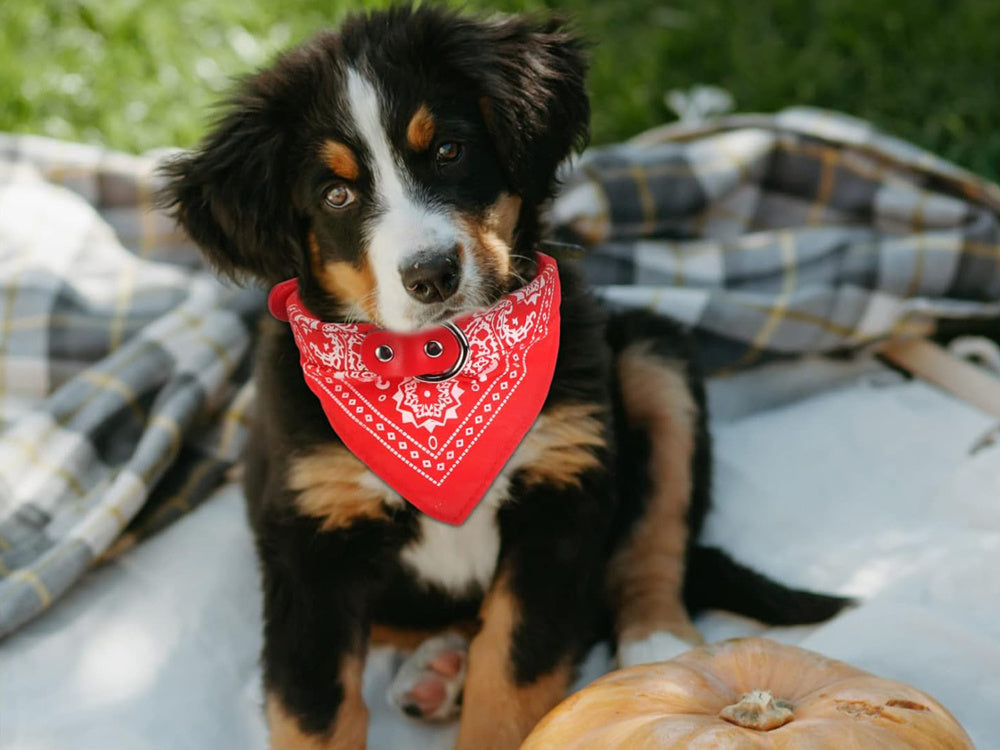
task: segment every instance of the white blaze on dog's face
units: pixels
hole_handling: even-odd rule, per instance
[[[396,330],[411,330],[489,303],[494,291],[507,285],[510,244],[517,212],[509,210],[506,216],[497,216],[505,203],[513,208],[519,201],[501,192],[495,206],[462,205],[446,189],[470,175],[461,162],[469,157],[470,143],[459,134],[440,133],[441,127],[426,103],[422,101],[407,123],[405,144],[393,143],[391,129],[392,115],[376,84],[354,68],[347,68],[346,97],[360,153],[355,157],[360,171],[367,172],[368,192],[352,191],[351,201],[367,200],[370,204],[361,229],[361,242],[373,284],[367,304],[357,306],[381,325]],[[409,167],[416,159],[422,157],[428,164],[423,174]],[[352,185],[335,187],[337,197]],[[484,148],[481,140],[471,146]]]
[[[518,16],[473,20],[445,9],[399,7],[385,13],[353,16],[335,33],[322,33],[246,81],[223,118],[198,150],[177,160],[168,169],[169,197],[181,222],[217,267],[235,276],[252,275],[270,284],[297,275],[302,299],[315,315],[327,320],[369,321],[396,330],[413,330],[489,306],[534,273],[540,206],[553,192],[556,167],[586,136],[588,107],[583,81],[585,67],[580,42],[557,21],[538,22]]]
[[[511,249],[522,200],[510,192],[478,103],[449,97],[411,97],[392,90],[374,72],[349,65],[343,72],[336,127],[318,144],[316,184],[322,209],[313,215],[310,268],[318,290],[339,303],[342,314],[395,330],[412,330],[488,306],[511,287]]]

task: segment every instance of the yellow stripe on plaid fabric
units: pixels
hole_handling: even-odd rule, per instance
[[[637,165],[630,167],[629,174],[635,185],[639,199],[643,218],[641,233],[644,237],[655,233],[656,223],[656,212],[655,201],[649,187],[648,178],[644,169]]]
[[[11,569],[0,559],[0,575],[10,580],[16,580],[32,588],[36,593],[43,609],[47,608],[51,605],[52,599],[51,593],[37,573],[31,569],[23,568]],[[13,592],[8,591],[7,596],[11,596]],[[1,602],[7,597],[0,597]]]
[[[143,481],[150,487],[165,468],[175,459],[180,448],[181,438],[181,430],[177,423],[162,415],[155,415],[148,426],[157,426],[166,430],[170,436],[170,444],[168,450],[161,453],[156,462],[143,471],[141,477]]]
[[[58,477],[63,480],[73,493],[81,499],[86,496],[86,491],[81,482],[63,467],[46,461],[40,454],[36,444],[14,435],[10,435],[5,438],[19,448],[30,462],[47,473]],[[0,472],[4,471],[7,467],[0,467]]]
[[[119,379],[100,371],[94,370],[86,370],[79,376],[84,380],[103,389],[116,392],[120,396],[133,414],[139,421],[144,423],[147,419],[146,413],[139,405],[136,397],[132,390]]]
[[[130,472],[125,472],[124,476],[133,479],[125,495],[116,502],[106,504],[103,509],[114,518],[118,525],[119,535],[128,525],[135,513],[127,513],[123,510],[122,506],[136,498],[144,499],[149,486],[145,479],[137,477]],[[136,507],[136,512],[141,505],[141,502]]]
[[[822,148],[820,159],[821,165],[820,183],[816,198],[809,210],[807,220],[809,226],[818,226],[822,221],[832,195],[836,169],[840,160],[841,150],[829,147]]]
[[[52,599],[51,594],[39,576],[30,570],[26,569],[18,569],[6,574],[7,579],[19,581],[31,587],[36,593],[43,609],[47,609],[51,605]]]
[[[5,300],[3,321],[0,325],[0,423],[4,422],[4,413],[3,409],[6,397],[7,384],[6,379],[7,370],[6,365],[7,359],[6,354],[7,344],[10,340],[10,334],[13,321],[13,311],[20,286],[19,281],[27,261],[27,257],[23,257],[17,263],[17,267],[11,272]]]
[[[137,264],[134,258],[130,257],[123,263],[116,302],[114,316],[108,329],[109,351],[115,351],[121,346],[125,328],[125,321],[133,293],[135,273]]]
[[[917,233],[913,272],[905,293],[906,298],[914,297],[921,288],[926,260],[926,235],[924,231],[924,209],[927,198],[926,191],[920,190],[917,202],[913,214],[913,226]]]
[[[856,329],[838,324],[826,318],[793,308],[786,308],[783,313],[784,319],[814,326],[826,333],[850,340],[855,343],[861,343],[865,340],[858,333]],[[745,303],[744,307],[766,314],[772,310],[771,306],[763,304]]]
[[[62,467],[52,465],[42,460],[37,446],[43,444],[56,429],[63,426],[88,405],[101,391],[95,390],[70,412],[62,416],[60,420],[47,427],[34,443],[23,440],[14,442],[39,468],[62,479],[81,500],[86,496],[86,491],[80,482]],[[144,473],[144,481],[148,481],[159,472],[166,463],[173,460],[181,441],[181,432],[178,423],[156,414],[150,423],[166,428],[171,437],[171,450],[163,455],[160,460]],[[122,369],[147,351],[154,342],[145,342],[144,346],[138,348],[117,364]],[[181,317],[190,327],[200,327],[201,322],[192,316],[187,315]],[[124,527],[128,523],[122,516],[118,522]],[[115,379],[109,374],[104,374],[106,378]]]
[[[10,571],[7,577],[15,580],[19,580],[28,585],[36,591],[43,609],[47,609],[52,604],[52,595],[42,579],[42,575],[46,569],[59,562],[73,551],[81,546],[86,546],[83,542],[77,539],[72,539],[63,545],[60,551],[52,555],[42,563],[33,569],[21,568]],[[13,590],[9,590],[0,595],[0,607],[4,601],[17,593]]]
[[[985,243],[967,240],[962,240],[962,253],[995,260],[1000,260],[1000,243]]]
[[[254,396],[252,387],[245,387],[239,393],[223,417],[224,422],[223,431],[216,454],[223,458],[227,457],[236,434],[239,427],[249,428],[249,421],[246,415],[246,409],[253,401]]]
[[[783,231],[777,234],[783,267],[782,291],[769,308],[769,314],[754,339],[750,348],[735,362],[721,370],[718,374],[728,375],[755,362],[773,338],[781,322],[787,313],[787,305],[797,285],[797,272],[794,234],[789,231]]]
[[[664,178],[691,179],[692,175],[691,167],[685,162],[659,164],[641,168],[647,179]],[[732,159],[722,153],[724,147],[718,146],[719,156],[712,161],[699,162],[697,174],[704,176],[711,176],[731,171],[732,166]],[[635,165],[614,168],[604,167],[594,173],[601,182],[608,182],[634,176]],[[744,176],[750,174],[746,172]]]
[[[676,287],[683,287],[685,284],[684,267],[684,258],[683,247],[678,243],[670,242],[669,247],[675,262],[673,278],[673,285]]]
[[[39,434],[33,442],[21,440],[19,447],[27,454],[38,455],[39,447],[58,429],[64,427],[91,403],[102,391],[96,387],[71,410],[62,415]],[[150,349],[157,345],[152,341],[144,341],[143,344],[115,363],[117,368],[109,371],[105,374],[110,377],[129,366],[136,359],[147,354]],[[190,327],[200,326],[200,321],[190,315],[179,315],[180,320]],[[179,444],[180,436],[179,428],[174,424],[172,431],[174,451]],[[79,489],[78,495],[82,498],[86,493],[81,484],[67,474],[64,480],[68,481],[72,480]],[[65,472],[58,467],[39,465],[45,470],[60,476],[60,471]],[[170,335],[174,331],[170,331],[163,335]],[[0,467],[1,475],[4,467]]]
[[[149,422],[149,426],[156,426],[160,427],[169,433],[171,437],[170,451],[174,453],[179,449],[182,438],[182,434],[180,426],[176,421],[161,414],[154,414]]]
[[[231,369],[233,364],[228,352],[222,344],[207,334],[202,333],[195,335],[196,339],[201,343],[211,348],[217,356],[219,360],[223,362],[227,369]],[[204,324],[203,320],[185,311],[180,311],[180,315],[186,320],[192,329],[199,330],[203,329]]]

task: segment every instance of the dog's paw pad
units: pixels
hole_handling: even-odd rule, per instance
[[[457,634],[446,634],[426,641],[404,661],[389,687],[388,694],[389,702],[410,717],[431,721],[443,721],[457,716],[460,712],[462,691],[465,679],[467,658],[467,641]]]

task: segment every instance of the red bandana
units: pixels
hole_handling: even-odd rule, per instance
[[[296,278],[277,284],[269,294],[269,309],[276,318],[290,322],[307,384],[320,401],[329,422],[344,444],[376,474],[426,515],[451,524],[461,524],[480,501],[540,412],[553,377],[559,342],[560,283],[555,260],[539,252],[538,274],[532,282],[503,298],[489,310],[459,319],[453,323],[408,334],[393,333],[368,324],[325,323],[310,314],[299,298]]]

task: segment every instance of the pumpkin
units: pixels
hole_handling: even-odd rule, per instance
[[[812,652],[757,637],[723,642],[694,649],[670,661],[612,672],[558,705],[544,718],[521,746],[521,750],[865,750],[975,750],[973,743],[954,717],[933,698],[903,683],[882,678]]]

